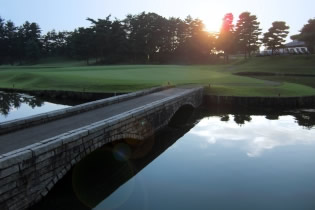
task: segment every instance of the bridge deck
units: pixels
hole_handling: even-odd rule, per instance
[[[29,145],[53,137],[71,130],[73,130],[116,115],[148,104],[168,97],[183,92],[186,88],[173,88],[170,89],[135,98],[122,102],[116,104],[108,105],[104,107],[93,110],[57,120],[49,122],[39,125],[16,131],[11,133],[0,135],[0,155]]]

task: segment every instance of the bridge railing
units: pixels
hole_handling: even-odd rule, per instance
[[[67,117],[99,108],[109,105],[114,104],[134,98],[165,90],[173,86],[162,86],[130,93],[128,94],[113,97],[90,102],[75,106],[59,110],[36,115],[19,119],[6,122],[0,124],[0,135],[11,132],[17,130],[45,123],[51,121]]]

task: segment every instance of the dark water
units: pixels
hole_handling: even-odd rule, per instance
[[[128,209],[147,210],[176,209],[253,210],[257,209],[266,210],[311,210],[315,208],[315,110],[300,110],[278,113],[235,113],[231,111],[226,111],[213,113],[203,110],[197,110],[186,124],[166,128],[145,142],[139,142],[131,140],[124,140],[104,147],[91,154],[77,165],[48,195],[41,203],[33,209]]]
[[[26,94],[16,93],[6,93],[0,91],[0,123],[12,120],[30,116],[47,112],[68,107],[68,105],[63,105],[66,103],[61,102],[57,102],[53,103],[43,100],[37,97],[31,96]]]

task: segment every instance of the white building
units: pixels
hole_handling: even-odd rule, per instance
[[[273,54],[276,55],[286,55],[293,54],[291,55],[305,54],[309,54],[308,48],[306,47],[305,42],[295,40],[286,44],[285,44],[284,48],[279,49],[275,50]],[[264,50],[259,52],[258,55],[259,56],[268,56],[272,55],[272,50],[266,49]]]

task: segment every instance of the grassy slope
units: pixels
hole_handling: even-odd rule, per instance
[[[236,63],[235,68],[232,72],[259,72],[288,73],[311,74],[315,74],[315,55],[303,56],[298,55],[296,56],[282,56],[264,57],[254,58],[246,62],[242,61]]]
[[[207,91],[214,94],[225,95],[266,96],[276,96],[280,93],[283,96],[306,95],[315,95],[315,90],[311,87],[289,83],[271,83],[267,81],[252,78],[232,75],[233,72],[248,71],[279,71],[289,73],[315,73],[315,58],[310,59],[302,56],[295,59],[282,57],[274,58],[255,58],[248,62],[238,62],[228,65],[189,66],[167,65],[133,65],[111,66],[85,66],[83,62],[47,61],[38,65],[30,66],[0,66],[0,87],[5,88],[13,88],[38,90],[47,89],[80,91],[103,92],[121,92],[130,91],[162,85],[166,85],[169,81],[172,84],[185,84],[190,83],[207,85],[211,84]]]
[[[315,75],[315,58],[314,54],[309,56],[282,56],[268,57],[256,58],[251,60],[247,62],[241,62],[235,65],[231,73],[238,72],[268,72],[284,74],[284,73],[289,74],[310,74]],[[283,76],[277,75],[279,76],[252,76],[252,78],[274,81],[292,83],[299,84],[315,88],[315,77],[287,76]]]

